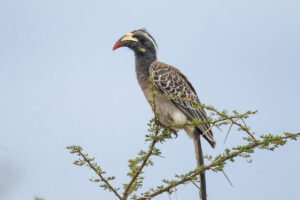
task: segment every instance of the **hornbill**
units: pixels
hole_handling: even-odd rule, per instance
[[[206,112],[201,108],[196,108],[189,99],[200,103],[194,88],[185,75],[184,75],[176,68],[170,65],[157,61],[157,45],[153,37],[144,29],[138,29],[140,30],[135,30],[121,37],[116,43],[113,48],[113,51],[121,47],[127,47],[134,51],[135,55],[135,68],[138,82],[145,96],[149,102],[152,98],[151,94],[153,90],[148,87],[151,83],[150,78],[152,75],[155,88],[158,94],[155,100],[156,106],[156,110],[159,114],[159,121],[163,124],[168,124],[171,120],[175,123],[181,123],[188,120],[191,121],[196,118],[203,120],[207,120]],[[186,126],[184,129],[193,140],[194,144],[197,166],[203,165],[203,158],[200,140],[200,135],[202,135],[214,149],[216,143],[213,137],[213,134],[209,123],[205,123],[200,126]],[[205,175],[203,172],[200,176],[201,188],[200,193],[200,197],[202,200],[206,200],[206,194]],[[168,99],[163,95],[170,95],[174,97],[180,96],[182,98],[174,98]]]

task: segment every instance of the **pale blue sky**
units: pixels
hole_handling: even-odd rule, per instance
[[[75,167],[72,163],[74,159],[64,147],[74,144],[82,145],[109,173],[117,176],[117,184],[126,182],[127,160],[145,145],[144,138],[147,128],[146,124],[153,114],[137,84],[134,69],[134,57],[132,52],[124,48],[113,53],[112,48],[118,38],[134,29],[145,28],[155,37],[159,47],[158,57],[160,61],[176,66],[189,77],[203,103],[211,104],[220,109],[238,110],[259,109],[259,114],[248,122],[258,134],[271,133],[279,134],[284,131],[299,132],[300,68],[300,2],[296,0],[261,0],[243,1],[231,0],[181,1],[117,1],[89,0],[85,1],[31,0],[1,0],[0,6],[0,200],[32,200],[34,196],[40,196],[50,200],[117,199],[110,193],[102,190],[87,180],[93,175],[88,169]],[[233,189],[221,174],[207,172],[209,200],[226,199],[238,200],[299,199],[300,159],[300,142],[293,142],[275,152],[257,152],[251,164],[241,161],[227,167],[226,171],[234,185]],[[159,184],[162,178],[170,178],[176,173],[182,173],[194,168],[195,164],[192,141],[180,131],[178,139],[166,143],[162,148],[165,159],[160,159],[156,166],[147,170],[146,188]],[[218,154],[224,149],[241,143],[241,133],[232,132],[226,145],[222,145],[225,133],[214,129],[218,147],[214,151],[205,142],[204,151],[208,154]],[[179,187],[178,200],[198,199],[198,190],[192,185]],[[166,195],[156,199],[167,199]]]

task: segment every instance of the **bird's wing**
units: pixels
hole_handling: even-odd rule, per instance
[[[159,90],[164,94],[168,95],[172,95],[174,97],[189,98],[198,102],[200,102],[198,98],[194,88],[185,76],[176,68],[161,62],[155,61],[150,65],[149,72],[152,77],[153,75],[155,87]],[[197,118],[202,120],[206,120],[207,116],[203,108],[194,108],[192,102],[187,100],[177,99],[173,99],[173,101],[177,107],[187,115],[190,120]],[[206,123],[197,128],[201,129],[202,134],[209,136],[213,139],[213,135],[209,124]]]

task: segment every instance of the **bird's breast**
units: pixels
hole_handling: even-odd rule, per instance
[[[171,117],[175,123],[182,123],[188,120],[187,119],[187,118],[185,114],[178,109],[177,108],[175,109],[171,112]]]

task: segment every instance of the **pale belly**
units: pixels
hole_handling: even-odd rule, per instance
[[[159,96],[158,95],[155,99],[156,105],[156,112],[159,113],[159,120],[164,124],[169,124],[170,122],[171,121],[177,124],[179,124],[187,121],[188,120],[186,116],[181,110],[176,107],[172,101],[167,99],[167,98]],[[195,127],[189,126],[188,126],[183,129],[189,134],[187,135],[192,136],[195,129]],[[143,89],[146,98],[148,101],[148,102],[153,99],[152,98],[151,95],[150,97],[151,91],[150,89],[145,89],[144,91]]]

